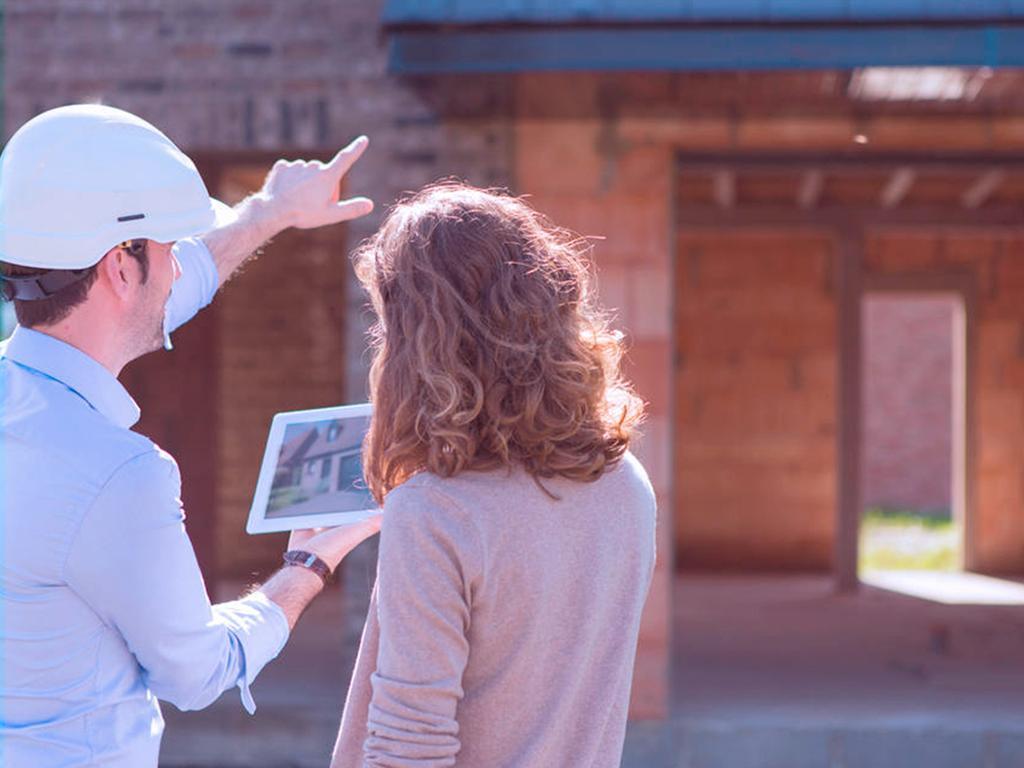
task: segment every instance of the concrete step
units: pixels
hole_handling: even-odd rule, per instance
[[[647,723],[631,724],[621,768],[1021,768],[1024,764],[1024,722],[1020,729],[988,730],[983,728],[927,727],[838,727],[830,728],[790,726],[744,726],[709,722],[666,725]]]

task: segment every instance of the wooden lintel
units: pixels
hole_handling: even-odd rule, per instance
[[[677,225],[692,228],[704,228],[761,229],[775,227],[804,227],[816,229],[853,225],[871,228],[884,227],[892,229],[925,227],[941,231],[956,230],[1024,230],[1019,207],[1014,205],[990,205],[971,211],[952,205],[905,205],[890,211],[874,206],[840,205],[821,205],[813,211],[806,211],[793,206],[739,206],[731,210],[724,210],[714,205],[690,205],[681,207],[677,213]]]
[[[800,185],[797,198],[797,202],[800,208],[804,210],[809,210],[814,208],[818,205],[824,185],[824,174],[822,170],[818,169],[810,169],[804,173]]]
[[[911,167],[902,167],[895,170],[892,174],[881,195],[880,203],[883,208],[890,209],[899,206],[909,192],[916,179],[916,173]]]
[[[735,207],[736,203],[736,178],[735,173],[731,170],[719,170],[714,174],[713,183],[713,193],[714,199],[718,207],[722,209],[729,210]]]
[[[944,152],[940,153],[882,152],[868,154],[832,151],[826,152],[749,152],[724,154],[717,152],[706,153],[682,152],[676,154],[680,172],[711,172],[729,168],[788,173],[815,168],[823,170],[827,174],[834,172],[877,170],[881,171],[898,167],[910,167],[918,170],[955,171],[980,175],[996,167],[1007,169],[1024,169],[1024,154],[1001,152]]]
[[[1006,176],[1005,170],[999,169],[993,169],[980,176],[971,186],[966,189],[961,198],[962,207],[973,211],[985,204],[991,196],[1005,180]]]

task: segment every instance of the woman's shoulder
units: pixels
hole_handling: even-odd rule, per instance
[[[384,511],[390,506],[419,510],[430,509],[451,514],[464,509],[482,510],[492,506],[505,507],[518,499],[534,502],[553,497],[572,497],[575,491],[603,486],[621,488],[632,494],[653,498],[654,494],[647,472],[639,459],[628,450],[592,484],[558,477],[541,479],[539,484],[523,467],[504,468],[482,471],[473,470],[446,477],[427,471],[417,473],[388,493]],[[553,495],[545,494],[546,487]]]
[[[467,479],[462,477],[444,478],[425,471],[411,477],[388,493],[383,504],[382,545],[385,539],[393,543],[400,542],[406,550],[423,549],[432,550],[439,546],[457,555],[458,559],[474,562],[473,568],[482,568],[481,506],[473,495],[467,491]]]
[[[386,501],[392,498],[402,506],[446,510],[451,513],[464,508],[479,508],[481,501],[496,494],[514,493],[514,487],[523,481],[518,476],[520,472],[502,469],[489,471],[464,471],[452,476],[446,477],[427,471],[418,472],[388,494]]]
[[[418,514],[434,514],[444,516],[459,516],[459,512],[467,506],[467,502],[472,500],[472,480],[461,475],[447,478],[422,470],[394,488],[385,496],[384,513],[400,514],[406,512],[414,512]]]
[[[493,488],[498,485],[514,484],[529,476],[523,468],[518,466],[482,470],[474,469],[464,470],[450,476],[444,476],[424,470],[412,475],[401,487],[454,495],[472,494],[483,488]]]
[[[536,506],[543,503],[546,498],[534,479],[523,469],[519,467],[463,471],[451,476],[443,476],[426,471],[419,472],[391,491],[385,499],[385,518],[392,509],[395,514],[407,513],[442,520],[449,525],[465,525],[476,528],[489,526],[489,521],[501,520],[509,509]]]
[[[644,466],[638,458],[630,451],[626,451],[620,458],[612,469],[602,477],[606,482],[624,487],[636,494],[654,499],[654,492],[650,479]]]
[[[617,465],[616,469],[625,475],[632,481],[645,485],[649,487],[651,483],[647,472],[644,466],[638,458],[632,452],[627,450],[620,459]]]

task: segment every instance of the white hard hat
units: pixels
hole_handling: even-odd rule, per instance
[[[106,252],[125,240],[140,239],[169,242],[200,234],[237,218],[231,208],[211,198],[193,162],[166,136],[149,123],[128,112],[102,105],[71,105],[44,112],[23,125],[12,137],[0,158],[0,261],[28,267],[67,270],[83,269],[99,262]]]

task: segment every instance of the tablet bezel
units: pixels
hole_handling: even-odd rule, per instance
[[[372,414],[372,405],[367,403],[278,413],[273,418],[268,436],[255,492],[246,527],[247,534],[255,534],[291,531],[301,529],[337,526],[357,522],[378,513],[380,508],[352,511],[283,517],[266,519],[266,514],[273,481],[286,428],[290,425],[367,416]]]

